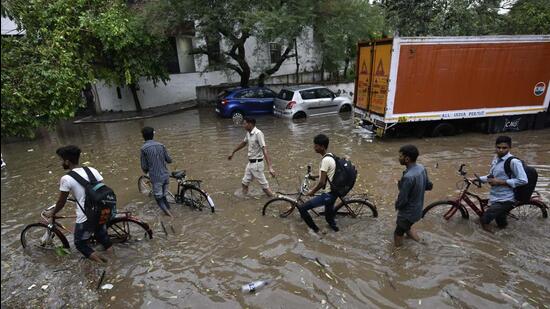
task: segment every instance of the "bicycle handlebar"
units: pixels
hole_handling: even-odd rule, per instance
[[[468,184],[474,184],[476,187],[481,188],[482,186],[482,182],[479,176],[475,173],[474,172],[474,177],[475,175],[476,179],[472,181],[466,177],[467,173],[465,170],[465,168],[466,164],[462,163],[459,168],[458,171],[459,174],[463,177],[464,181]]]

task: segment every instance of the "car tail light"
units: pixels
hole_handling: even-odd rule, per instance
[[[286,107],[286,109],[291,109],[295,106],[296,102],[295,101],[292,101],[288,102],[288,103]]]
[[[226,105],[228,102],[228,100],[226,99],[224,99],[221,101],[222,105]]]

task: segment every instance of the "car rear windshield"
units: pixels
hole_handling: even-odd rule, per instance
[[[230,91],[228,90],[224,90],[222,91],[219,93],[218,93],[217,97],[218,99],[222,99],[226,97],[226,96],[230,94]]]
[[[293,91],[285,90],[287,89],[282,89],[277,96],[278,99],[289,101],[292,100],[294,93]]]

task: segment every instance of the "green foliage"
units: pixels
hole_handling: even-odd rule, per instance
[[[550,0],[518,0],[508,13],[507,20],[507,33],[512,34],[550,34]]]
[[[2,136],[19,136],[32,137],[37,127],[54,125],[59,120],[73,117],[77,107],[84,105],[81,92],[85,85],[103,79],[112,84],[123,85],[136,85],[141,76],[156,82],[169,79],[163,61],[164,41],[148,34],[139,18],[120,0],[8,0],[2,2],[2,14],[14,17],[19,26],[25,30],[25,35],[20,37],[2,37],[2,87],[1,91],[2,107]]]
[[[316,42],[319,46],[321,50],[324,69],[330,72],[338,71],[343,66],[347,68],[356,55],[358,41],[369,40],[382,37],[384,28],[384,21],[381,7],[370,5],[368,1],[356,0],[325,0],[317,2],[315,16],[313,25]]]
[[[382,2],[386,12],[386,19],[393,29],[397,31],[400,36],[436,36],[447,35],[451,36],[456,35],[485,35],[498,33],[502,28],[504,17],[498,13],[500,8],[500,0],[387,0]]]

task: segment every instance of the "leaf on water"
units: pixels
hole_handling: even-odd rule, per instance
[[[56,255],[61,256],[65,256],[69,254],[70,252],[65,248],[61,246],[57,247],[56,246],[55,251]]]

